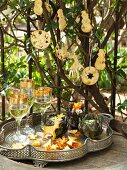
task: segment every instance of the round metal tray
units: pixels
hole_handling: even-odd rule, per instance
[[[109,125],[109,121],[111,120],[105,116],[103,116],[103,130],[102,134],[98,140],[93,140],[89,138],[84,138],[82,141],[82,146],[75,149],[65,150],[54,150],[48,151],[44,150],[40,150],[30,145],[27,145],[21,149],[13,149],[8,146],[7,145],[5,141],[5,136],[6,138],[7,134],[16,129],[16,122],[13,120],[8,121],[3,123],[0,128],[0,154],[5,156],[11,159],[18,160],[33,160],[36,166],[41,166],[45,165],[45,163],[49,162],[53,162],[68,161],[83,157],[85,155],[90,152],[93,152],[98,151],[104,149],[108,147],[112,144],[112,136],[113,132]],[[29,123],[32,127],[36,127],[40,121],[40,114],[32,114],[29,118]],[[23,119],[21,125],[21,127],[24,127],[25,123],[25,119]]]

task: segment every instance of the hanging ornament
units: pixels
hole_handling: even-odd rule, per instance
[[[70,68],[70,70],[69,75],[73,76],[77,73],[76,72],[83,68],[83,67],[79,62],[78,60],[74,60],[74,62]]]
[[[58,9],[57,14],[58,14],[59,22],[59,30],[62,31],[64,30],[67,24],[66,21],[65,17],[63,13],[63,10],[62,9]]]
[[[97,57],[95,64],[95,68],[98,70],[104,70],[106,66],[105,63],[105,53],[103,49],[99,49],[98,55],[98,59]]]
[[[36,30],[31,33],[31,37],[29,38],[31,38],[31,42],[34,47],[38,49],[44,49],[48,47],[50,43],[51,39],[50,41],[51,38],[49,33],[43,30]]]
[[[87,85],[91,85],[95,84],[98,80],[99,78],[99,74],[98,70],[94,67],[91,66],[92,55],[92,51],[90,49],[91,49],[93,48],[89,48],[89,53],[90,55],[89,66],[85,68],[84,69],[81,75],[82,82]]]
[[[61,49],[57,43],[55,50],[56,48],[56,56],[61,60],[62,60],[67,57],[68,53],[67,50],[67,46],[64,42],[63,44],[62,42]]]
[[[104,49],[99,49],[98,56],[99,57],[104,57],[105,59],[105,54]]]
[[[83,68],[83,66],[79,63],[78,56],[79,55],[71,54],[67,57],[74,60],[74,62],[70,68],[69,75],[70,76],[75,76],[79,71],[79,70]]]
[[[37,15],[42,15],[43,11],[42,4],[42,0],[35,0],[34,5],[34,13]]]
[[[89,66],[87,67],[83,70],[83,71],[81,75],[82,82],[87,85],[91,85],[95,84],[98,80],[99,76],[99,72],[98,71],[95,67]]]
[[[81,13],[82,18],[81,25],[81,30],[86,33],[88,33],[92,31],[92,27],[91,22],[87,13],[84,9]]]

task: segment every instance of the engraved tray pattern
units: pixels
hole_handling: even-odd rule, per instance
[[[55,150],[50,151],[42,150],[37,149],[30,145],[28,145],[24,147],[21,149],[13,149],[6,146],[4,140],[6,135],[10,132],[16,129],[16,125],[15,121],[11,121],[3,123],[0,128],[0,154],[1,154],[9,158],[16,160],[18,159],[23,160],[28,159],[33,160],[33,162],[37,163],[37,161],[48,162],[52,162],[67,161],[75,159],[82,157],[88,153],[91,152],[98,151],[104,149],[108,147],[112,144],[112,136],[113,132],[109,125],[109,118],[103,116],[103,128],[105,132],[106,135],[101,137],[99,140],[93,140],[88,138],[84,139],[83,145],[82,146],[75,149],[65,150],[59,150],[53,151]],[[30,125],[34,127],[35,126],[39,124],[40,120],[40,114],[34,114],[29,117],[29,121]],[[24,118],[20,126],[24,127],[25,123],[25,119]]]

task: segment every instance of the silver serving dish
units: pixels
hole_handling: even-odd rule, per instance
[[[27,145],[21,149],[13,149],[6,144],[5,138],[7,135],[7,134],[16,129],[16,122],[11,120],[11,121],[6,122],[1,126],[0,131],[0,154],[14,160],[33,160],[33,161],[35,164],[35,166],[40,166],[40,167],[44,166],[47,162],[60,162],[68,161],[83,157],[85,155],[90,152],[93,152],[98,151],[104,149],[108,147],[112,144],[112,136],[113,132],[109,125],[110,118],[107,118],[109,117],[103,115],[103,130],[102,135],[101,135],[99,140],[93,140],[89,138],[85,138],[85,136],[82,140],[83,145],[82,146],[75,149],[65,150],[59,150],[53,151],[55,150],[48,151],[44,150],[40,150],[30,145]],[[36,127],[39,124],[40,120],[40,114],[33,114],[33,115],[29,117],[29,122],[32,127]],[[25,118],[22,122],[21,126],[24,127],[25,123]]]

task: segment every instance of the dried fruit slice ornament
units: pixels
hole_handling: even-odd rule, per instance
[[[48,47],[50,43],[51,39],[50,41],[51,38],[49,33],[43,30],[36,30],[32,32],[31,35],[31,42],[34,47],[38,49],[44,49]]]
[[[83,71],[81,75],[82,82],[87,85],[91,85],[95,84],[98,80],[99,76],[99,72],[98,71],[95,67],[89,66],[90,67],[86,67]]]

